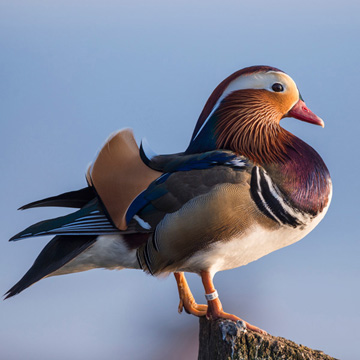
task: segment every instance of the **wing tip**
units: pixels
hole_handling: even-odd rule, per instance
[[[23,278],[19,281],[4,294],[3,295],[3,301],[4,301],[19,294],[27,288],[31,286],[35,282],[32,282],[26,285],[23,285],[22,283],[24,279]]]
[[[10,242],[18,240],[19,238],[18,234],[17,234],[13,236],[8,240]]]
[[[17,294],[11,294],[10,291],[10,290],[4,294],[3,295],[3,301],[4,301],[16,295]]]
[[[18,294],[24,290],[25,288],[20,289],[18,285],[19,283],[19,282],[16,284],[11,288],[4,294],[3,295],[3,301],[4,301]]]
[[[66,192],[59,195],[49,197],[26,204],[18,208],[18,210],[24,210],[32,208],[43,207],[60,207],[79,208],[83,207],[95,197],[96,197],[96,193],[92,186],[88,186],[79,190]]]
[[[8,240],[9,242],[21,240],[21,239],[29,237],[37,236],[38,234],[26,232],[26,233],[24,232],[28,230],[26,229],[23,231],[18,233],[13,236]]]

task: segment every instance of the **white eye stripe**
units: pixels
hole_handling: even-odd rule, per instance
[[[264,72],[256,73],[251,75],[247,75],[239,77],[230,83],[223,93],[219,99],[220,101],[229,94],[234,91],[240,90],[251,89],[264,89],[272,91],[272,86],[276,83],[280,83],[284,88],[296,88],[296,85],[292,78],[286,74],[281,72],[270,71],[268,72]]]

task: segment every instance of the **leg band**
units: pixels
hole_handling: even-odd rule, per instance
[[[218,298],[218,294],[216,290],[215,291],[209,294],[205,294],[205,297],[207,301],[216,300],[214,299]]]

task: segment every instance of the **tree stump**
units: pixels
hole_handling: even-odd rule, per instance
[[[247,330],[242,322],[238,321],[237,323],[229,320],[220,319],[215,321],[208,321],[204,316],[200,320],[199,349],[199,353],[198,360],[231,360],[235,359],[248,360],[316,360],[320,359],[325,360],[337,360],[332,357],[325,354],[321,351],[311,349],[305,346],[297,344],[284,338],[267,335],[263,335]]]

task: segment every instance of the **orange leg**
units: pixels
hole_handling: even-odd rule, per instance
[[[248,329],[258,333],[267,334],[264,330],[259,329],[259,328],[248,323],[236,316],[223,311],[222,305],[218,297],[217,298],[217,293],[213,284],[212,278],[209,272],[201,272],[201,276],[205,291],[206,294],[213,294],[214,299],[208,300],[208,307],[206,315],[208,319],[215,319],[222,318],[231,320],[236,321],[243,321]]]
[[[195,300],[187,283],[185,276],[183,272],[175,272],[174,275],[177,282],[178,289],[179,293],[180,301],[178,309],[179,313],[181,313],[184,307],[187,313],[192,314],[196,316],[205,316],[207,311],[207,305],[197,304]]]

